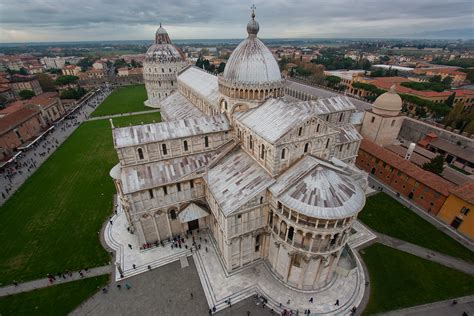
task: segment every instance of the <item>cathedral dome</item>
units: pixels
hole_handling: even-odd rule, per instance
[[[275,59],[270,51],[265,45],[257,36],[259,29],[259,25],[255,18],[255,13],[252,11],[252,17],[247,26],[248,37],[238,45],[236,49],[232,53],[226,65],[223,76],[226,81],[239,84],[262,84],[280,82],[282,79],[279,67]]]
[[[392,116],[397,116],[401,110],[403,101],[402,101],[401,97],[397,94],[395,89],[395,85],[392,86],[388,92],[384,93],[377,98],[373,104],[372,107],[373,112],[377,114]]]

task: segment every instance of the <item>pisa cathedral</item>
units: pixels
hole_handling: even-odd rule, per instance
[[[217,76],[192,66],[187,66],[183,55],[171,42],[167,33],[161,26],[157,31],[155,44],[148,50],[144,73],[149,105],[160,107],[164,122],[113,129],[113,140],[120,162],[110,172],[116,186],[118,196],[131,230],[142,245],[153,244],[196,229],[208,229],[215,242],[224,267],[229,273],[260,260],[264,261],[279,280],[296,289],[315,290],[327,285],[333,279],[338,262],[345,252],[352,225],[365,203],[366,174],[353,167],[362,137],[350,122],[356,108],[347,97],[313,98],[289,89],[271,52],[258,37],[259,25],[253,12],[247,27],[248,37],[240,43],[230,56],[223,74]]]

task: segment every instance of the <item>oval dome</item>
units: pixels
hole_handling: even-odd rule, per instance
[[[398,115],[402,108],[403,101],[402,101],[401,97],[397,94],[395,88],[393,84],[389,91],[382,94],[376,99],[372,106],[372,109],[374,113],[385,115],[394,116]]]
[[[160,62],[169,62],[184,61],[185,57],[184,56],[179,49],[172,44],[154,44],[150,46],[146,53],[146,59],[153,59]]]
[[[365,195],[362,189],[348,176],[329,168],[319,165],[292,187],[279,197],[280,201],[292,209],[305,215],[316,218],[325,219],[335,219],[347,217],[354,215],[362,209],[365,203]]]
[[[243,84],[261,84],[277,82],[282,80],[280,70],[277,62],[271,52],[257,36],[259,29],[258,22],[254,20],[255,14],[253,11],[252,17],[247,26],[248,38],[242,41],[232,53],[224,69],[223,78],[229,82]]]

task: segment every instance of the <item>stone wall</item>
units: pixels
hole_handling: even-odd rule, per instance
[[[427,133],[433,132],[443,139],[450,142],[455,143],[460,142],[462,147],[467,146],[470,150],[474,150],[474,143],[473,139],[449,131],[412,118],[407,117],[404,120],[398,137],[415,143],[421,140]]]

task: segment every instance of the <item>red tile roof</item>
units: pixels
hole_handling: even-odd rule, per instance
[[[449,190],[455,188],[453,184],[431,172],[427,171],[404,159],[384,148],[368,140],[363,139],[360,146],[360,149],[370,154],[403,172],[417,181],[446,196],[449,196]]]
[[[465,184],[456,188],[450,190],[451,193],[468,202],[471,204],[474,204],[474,182],[468,182],[470,183],[465,183]]]
[[[40,112],[38,110],[25,107],[22,107],[22,108],[16,111],[1,118],[0,119],[0,133],[3,133],[19,125],[34,116],[39,114]]]

